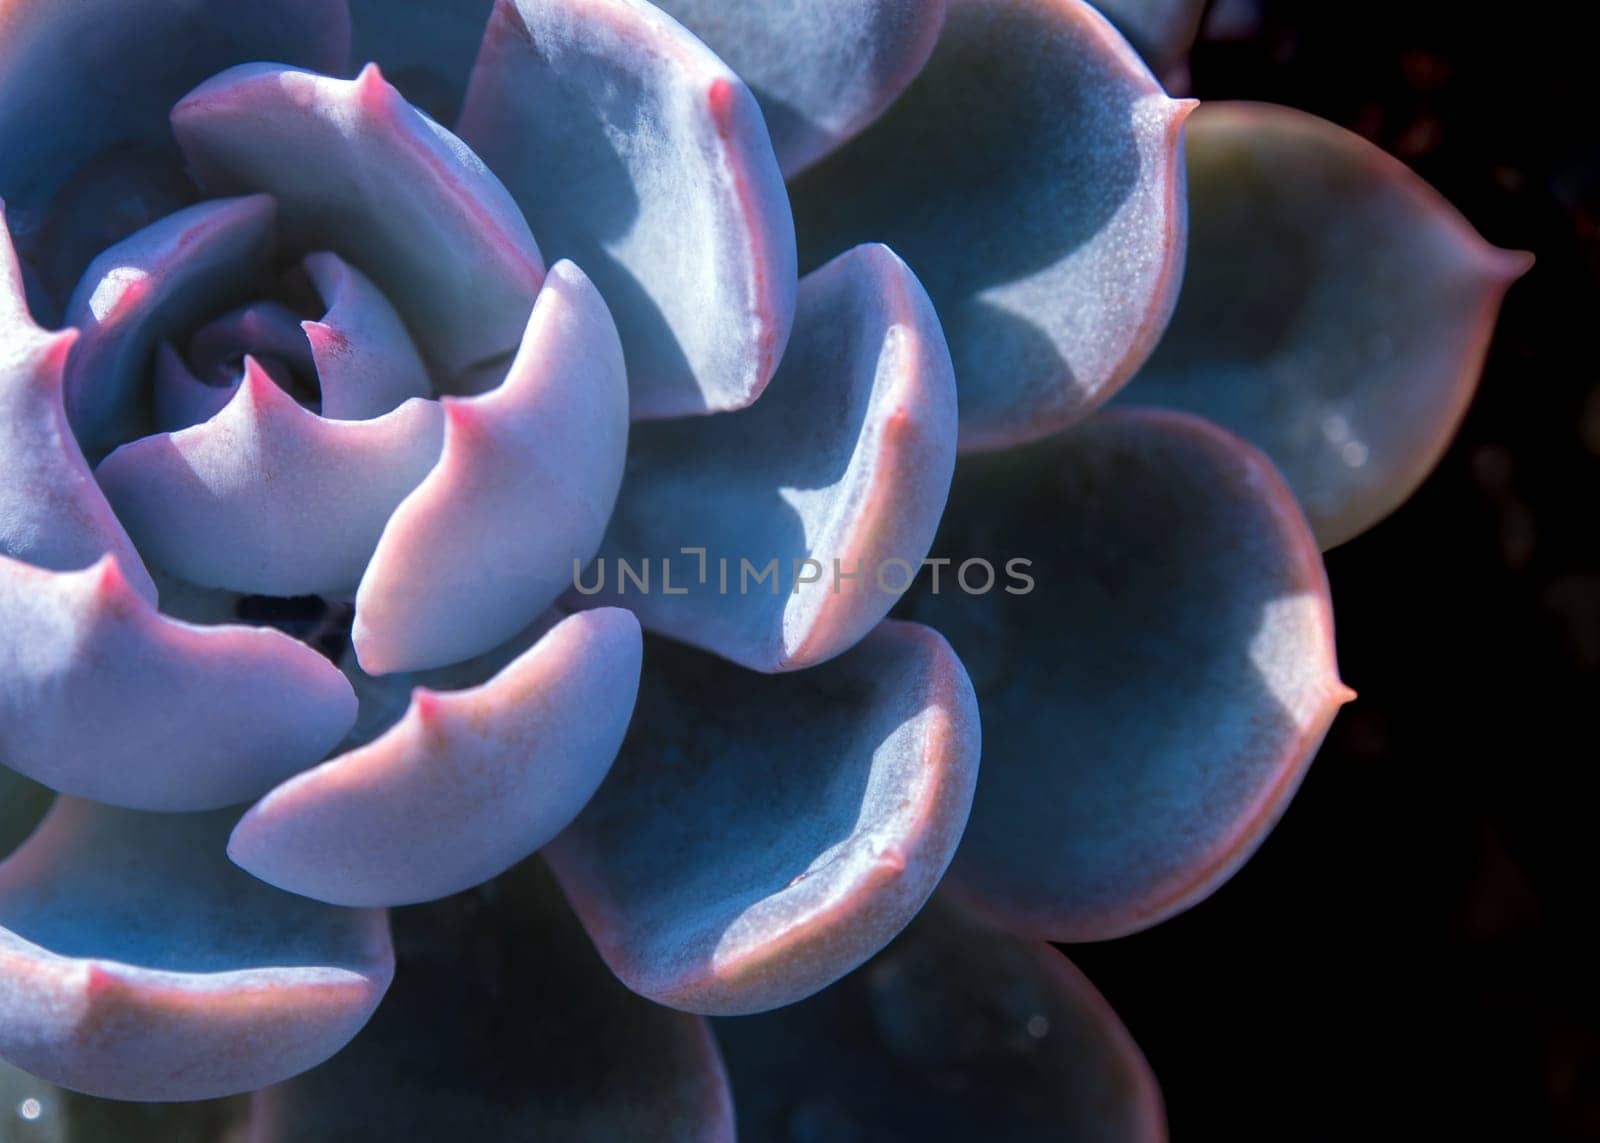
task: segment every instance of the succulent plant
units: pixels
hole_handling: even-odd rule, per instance
[[[1104,939],[1154,924],[1206,896],[1248,856],[1282,811],[1341,702],[1321,553],[1392,510],[1435,462],[1471,394],[1499,299],[1525,259],[1490,247],[1416,177],[1353,135],[1290,109],[1173,99],[1108,18],[1077,0],[255,0],[0,0],[0,827],[0,1058],[16,1139],[728,1138],[739,1116],[751,1138],[1158,1137],[1161,1099],[1135,1045],[1088,983],[1047,943]],[[1160,72],[1181,60],[1199,5],[1121,1],[1106,7]]]

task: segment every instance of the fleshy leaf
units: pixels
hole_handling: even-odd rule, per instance
[[[22,275],[5,223],[4,205],[0,203],[0,555],[58,571],[84,568],[108,552],[116,555],[136,590],[153,602],[157,595],[153,582],[94,479],[65,418],[63,400],[64,363],[79,335],[73,329],[48,334],[35,323],[26,304]]]
[[[952,0],[945,28],[928,66],[877,124],[793,183],[802,265],[809,268],[862,241],[885,241],[915,268],[940,313],[958,376],[962,449],[1001,447],[1048,433],[1085,415],[1134,373],[1156,341],[1175,301],[1184,247],[1182,124],[1193,102],[1170,100],[1105,18],[1077,0]]]
[[[187,360],[167,341],[156,347],[152,395],[155,427],[167,433],[209,420],[230,402],[243,378],[243,357],[253,355],[267,373],[287,389],[297,371],[306,380],[315,376],[316,366],[311,345],[299,317],[283,303],[259,301],[243,305],[202,326],[189,340]]]
[[[143,551],[162,566],[199,585],[280,596],[354,591],[392,511],[432,468],[442,449],[445,416],[437,402],[414,398],[385,416],[365,421],[329,421],[303,408],[247,357],[243,381],[227,406],[211,420],[177,432],[141,438],[117,449],[98,466],[97,475],[109,499]]]
[[[255,1089],[298,1073],[336,1052],[365,1023],[387,987],[394,963],[382,911],[340,909],[279,892],[228,864],[222,848],[234,814],[148,814],[63,797],[31,838],[0,866],[0,1055],[37,1076],[94,1096],[145,1101],[204,1099]]]
[[[756,100],[738,77],[676,22],[641,0],[497,0],[466,98],[459,131],[510,187],[551,257],[571,258],[590,275],[611,308],[627,355],[634,419],[736,409],[755,401],[781,359],[793,316],[796,282],[793,225],[786,192]]]
[[[1095,0],[1095,6],[1118,27],[1158,75],[1162,75],[1182,61],[1195,41],[1207,5],[1206,0]]]
[[[284,240],[293,250],[333,250],[361,267],[383,290],[444,380],[516,345],[543,277],[543,262],[527,224],[504,187],[460,140],[408,104],[370,64],[355,80],[337,79],[272,64],[247,64],[225,71],[188,94],[172,111],[172,129],[203,185],[212,192],[269,191],[278,199]]]
[[[310,344],[321,393],[320,415],[329,419],[358,420],[383,416],[411,397],[429,397],[433,395],[427,368],[398,313],[371,280],[333,253],[324,251],[308,255],[303,262],[327,309],[321,320],[302,322],[302,331]]]
[[[777,376],[757,405],[734,414],[636,426],[624,487],[596,567],[577,579],[569,605],[629,605],[648,627],[762,672],[811,666],[845,650],[873,628],[908,586],[934,535],[953,471],[956,440],[955,384],[947,348],[931,303],[910,270],[889,249],[869,244],[844,255],[801,282],[794,337]],[[634,574],[652,568],[661,576],[641,592]]]
[[[847,655],[810,671],[779,675],[755,674],[686,648],[652,641],[634,724],[608,779],[578,820],[545,851],[580,917],[612,970],[635,992],[680,1009],[715,1014],[748,1013],[791,1003],[829,984],[879,950],[916,914],[942,875],[963,829],[977,775],[979,728],[971,687],[959,662],[939,634],[913,624],[886,622]]]
[[[256,195],[208,202],[179,211],[139,231],[97,256],[68,301],[67,322],[82,334],[66,364],[64,394],[66,413],[79,439],[90,453],[100,453],[145,430],[150,419],[143,389],[155,347],[232,302],[241,302],[263,273],[274,250],[276,206],[270,196]]]
[[[10,203],[19,246],[41,268],[58,305],[94,255],[189,201],[194,191],[182,174],[182,161],[173,144],[166,116],[175,101],[198,82],[233,64],[269,58],[338,74],[347,67],[350,30],[345,0],[57,0],[7,0],[0,18],[0,194]]]
[[[638,684],[641,650],[638,623],[626,610],[606,609],[568,618],[482,687],[448,694],[417,688],[403,718],[378,739],[296,777],[268,794],[240,820],[228,847],[234,861],[263,880],[293,892],[342,905],[395,905],[435,899],[486,881],[543,846],[576,816],[605,777],[628,725]]]
[[[663,0],[657,5],[682,22],[748,82],[761,105],[783,173],[791,177],[869,125],[901,93],[927,62],[943,23],[946,0],[744,0]]]
[[[1291,495],[1264,455],[1218,428],[1182,413],[1117,409],[1023,450],[962,458],[934,552],[952,562],[936,592],[931,580],[917,588],[909,613],[946,633],[969,666],[985,719],[984,772],[968,829],[946,883],[1008,930],[1052,940],[1108,939],[1156,923],[1207,895],[1242,863],[1283,811],[1340,703],[1351,697],[1336,676],[1328,587],[1314,541]],[[962,565],[988,560],[991,571]]]
[[[1130,401],[1196,411],[1250,440],[1272,457],[1293,487],[1324,548],[1349,540],[1392,511],[1413,492],[1442,455],[1473,395],[1502,295],[1532,258],[1487,245],[1453,208],[1399,162],[1352,133],[1305,113],[1271,105],[1211,104],[1194,118],[1189,157],[1193,237],[1184,292],[1170,329],[1128,393]]]
[[[1070,1140],[1074,1143],[1161,1143],[1166,1137],[1160,1091],[1137,1045],[1093,985],[1059,951],[982,928],[937,897],[896,941],[859,971],[804,1002],[772,1013],[714,1021],[716,1035],[725,1050],[743,1134],[752,1139],[907,1140],[921,1139]]]
[[[444,446],[438,464],[394,512],[361,583],[352,637],[364,670],[374,673],[419,669],[466,658],[500,644],[549,606],[571,582],[573,566],[593,558],[621,482],[628,435],[627,382],[617,333],[603,301],[585,276],[568,261],[553,266],[530,319],[520,350],[501,386],[480,397],[446,398]]]
[[[360,708],[356,722],[341,746],[344,751],[364,746],[391,728],[410,710],[413,692],[419,687],[431,691],[458,691],[482,686],[534,645],[541,637],[567,616],[567,612],[552,607],[507,641],[480,655],[440,667],[409,672],[372,675],[362,670],[352,645],[348,644],[336,661],[356,692]]]
[[[630,994],[606,971],[546,872],[531,860],[476,893],[394,912],[399,970],[394,991],[370,1024],[347,1049],[320,1068],[254,1096],[250,1143],[348,1143],[352,1140],[650,1140],[665,1143],[733,1143],[733,1117],[722,1062],[705,1021],[647,1003]]]
[[[354,34],[354,58],[375,61],[408,100],[444,124],[452,121],[458,112],[468,79],[484,35],[493,0],[349,0]]]
[[[245,801],[324,756],[355,721],[355,697],[343,676],[316,652],[276,630],[236,626],[198,627],[164,617],[130,587],[112,556],[88,569],[63,574],[0,558],[0,762],[58,790],[118,805],[155,810],[208,809]]]

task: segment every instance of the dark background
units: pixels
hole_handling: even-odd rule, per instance
[[[1582,5],[1266,1],[1251,8],[1223,5],[1193,57],[1191,93],[1205,99],[1255,98],[1302,108],[1354,129],[1404,161],[1443,192],[1492,243],[1536,252],[1538,265],[1509,292],[1478,397],[1452,450],[1419,494],[1386,522],[1328,555],[1343,676],[1362,696],[1341,713],[1298,798],[1254,861],[1204,905],[1144,935],[1069,950],[1122,1014],[1163,1082],[1174,1139],[1257,1138],[1600,1139],[1600,955],[1584,921],[1593,919],[1596,809],[1591,780],[1600,734],[1600,176],[1600,40],[1575,22]]]

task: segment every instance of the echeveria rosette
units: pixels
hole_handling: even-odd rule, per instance
[[[749,520],[788,518],[781,494],[799,480],[809,494],[781,556],[922,559],[943,505],[955,453],[954,381],[938,321],[915,275],[886,248],[865,246],[800,284],[787,198],[763,118],[743,82],[680,25],[646,4],[497,6],[464,105],[461,131],[494,156],[521,201],[462,139],[417,109],[370,63],[345,79],[343,5],[121,5],[94,14],[201,38],[212,75],[141,61],[106,71],[103,83],[139,85],[138,106],[165,92],[161,115],[14,155],[2,188],[25,206],[0,249],[5,485],[0,579],[0,747],[9,766],[66,795],[0,867],[5,1055],[45,1079],[111,1099],[193,1100],[253,1089],[303,1070],[342,1046],[373,1011],[393,972],[384,907],[440,898],[489,880],[559,834],[602,785],[632,715],[641,662],[640,623],[625,609],[548,610],[600,545],[622,486],[630,417],[706,413],[750,405],[785,364],[765,421],[816,428],[769,459],[733,448],[749,426],[712,427],[707,450],[730,452]],[[862,828],[862,859],[807,887],[847,896],[855,910],[781,880],[759,887],[772,902],[741,953],[762,969],[724,1002],[746,1009],[812,992],[870,955],[911,918],[948,863],[969,807],[977,759],[976,719],[964,673],[936,634],[900,624],[807,683],[796,743],[831,733],[854,747],[839,764],[875,783],[883,815]],[[778,609],[751,599],[724,628],[701,617],[707,649],[766,671],[824,664],[872,633],[894,596],[864,590],[839,599],[803,592]],[[41,5],[6,10],[12,79],[33,93],[47,51],[100,43],[107,31]],[[88,170],[180,188],[104,230],[75,189]],[[826,864],[839,856],[826,832],[851,806],[836,801],[796,826],[788,860]],[[7,770],[8,852],[44,806],[36,787]],[[275,63],[284,29],[319,38],[312,68]],[[751,902],[702,881],[708,925]],[[670,448],[626,482],[672,486]],[[526,157],[535,149],[562,175],[559,205]],[[309,596],[323,615],[309,631],[282,619]],[[801,940],[836,948],[799,966],[782,958]],[[624,85],[624,99],[594,102],[595,77]],[[77,284],[57,285],[68,249],[80,252]],[[851,348],[843,371],[826,344],[841,332]],[[61,314],[67,328],[49,333],[35,315]],[[729,665],[724,690],[754,687]],[[704,1025],[683,1023],[716,1061]],[[236,621],[276,614],[283,631]]]
[[[0,9],[0,194],[10,203],[0,295],[0,762],[0,922],[0,1054],[42,1077],[35,1099],[93,1123],[108,1107],[43,1081],[122,1100],[197,1100],[260,1088],[249,1106],[194,1104],[205,1123],[248,1113],[253,1140],[438,1137],[473,1123],[506,1136],[730,1138],[735,1096],[748,1131],[949,1133],[965,1120],[1123,1140],[1161,1137],[1160,1095],[1125,1030],[1046,940],[1105,939],[1159,921],[1215,889],[1276,821],[1341,701],[1318,537],[1347,539],[1403,497],[1432,463],[1470,392],[1497,298],[1517,267],[1371,147],[1285,109],[1200,109],[1169,96],[1110,22],[1079,0],[491,0],[16,1]],[[1129,1],[1107,11],[1164,75],[1193,35],[1196,5]],[[1030,558],[1031,592],[956,590],[968,558]],[[715,568],[743,559],[784,568],[778,592],[722,590]],[[931,554],[945,563],[903,603],[871,570]],[[678,590],[627,591],[617,561],[673,564]],[[1100,407],[1118,393],[1191,412]]]

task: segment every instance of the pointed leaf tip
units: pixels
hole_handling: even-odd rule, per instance
[[[81,336],[75,327],[49,333],[38,326],[29,312],[21,270],[0,205],[0,555],[59,572],[80,569],[113,552],[140,593],[153,603],[157,591],[136,550],[96,483],[66,418],[63,395],[66,365]]]
[[[381,417],[412,397],[432,397],[433,388],[427,368],[400,315],[371,280],[330,250],[309,254],[302,262],[326,309],[320,320],[303,322],[301,327],[310,344],[321,395],[320,414],[328,419],[357,420]]]
[[[404,102],[373,65],[352,81],[260,62],[231,68],[192,91],[172,112],[172,131],[204,186],[214,192],[265,190],[277,197],[286,241],[297,249],[332,250],[360,265],[404,318],[427,358],[446,380],[515,346],[543,277],[544,265],[531,231],[503,185],[459,139]]]
[[[416,687],[407,713],[384,735],[293,779],[272,791],[242,817],[229,840],[228,855],[243,868],[275,886],[339,905],[399,905],[438,898],[486,881],[545,844],[570,822],[605,777],[628,723],[639,678],[640,636],[637,622],[625,611],[610,609],[567,618],[483,686],[451,694]]]
[[[592,276],[616,320],[629,365],[632,414],[636,420],[740,409],[759,397],[783,353],[793,316],[796,281],[794,234],[788,199],[761,113],[744,83],[681,25],[651,5],[627,0],[498,0],[493,12],[458,124],[463,137],[506,182],[551,256],[570,258]]]
[[[149,1101],[205,1099],[258,1088],[302,1071],[339,1050],[370,1016],[388,985],[394,963],[382,912],[335,909],[271,889],[227,864],[221,847],[233,814],[147,814],[61,798],[37,832],[0,866],[0,1054],[35,1075],[104,1098]]]
[[[1216,103],[1204,106],[1191,120],[1187,153],[1192,231],[1185,286],[1170,329],[1123,399],[1198,412],[1266,450],[1284,473],[1326,548],[1350,539],[1392,511],[1414,491],[1442,454],[1474,393],[1502,295],[1531,264],[1529,255],[1490,247],[1452,207],[1404,166],[1358,136],[1302,112],[1271,105]]]
[[[430,0],[349,0],[354,34],[354,59],[376,61],[407,100],[443,124],[455,121],[471,68],[482,41],[493,0],[452,0],[448,4]]]
[[[246,301],[245,294],[265,271],[276,245],[276,205],[269,195],[252,195],[211,201],[171,214],[107,249],[93,261],[67,304],[67,322],[83,332],[64,376],[65,409],[76,433],[90,451],[98,454],[148,429],[148,416],[140,389],[156,344],[186,331],[221,305]]]
[[[871,123],[922,69],[932,51],[945,17],[945,0],[816,0],[802,5],[776,0],[752,0],[732,5],[710,0],[664,0],[658,5],[689,28],[752,86],[772,134],[774,147],[785,176],[792,177]]]
[[[179,431],[141,438],[117,449],[96,469],[100,484],[137,541],[159,564],[199,585],[277,596],[347,592],[357,586],[393,510],[433,467],[443,443],[443,414],[436,401],[412,399],[379,418],[357,421],[328,420],[304,408],[278,387],[253,358],[247,358],[243,379],[226,405],[210,420]]]
[[[600,542],[620,485],[628,440],[628,393],[621,344],[607,307],[585,274],[565,260],[553,266],[530,317],[521,346],[500,386],[477,397],[444,399],[444,445],[438,463],[398,507],[385,527],[357,593],[353,640],[363,669],[370,673],[412,670],[458,661],[500,644],[546,609],[572,583],[572,568],[589,562]]]
[[[0,762],[55,789],[119,805],[155,810],[203,810],[244,801],[321,757],[352,725],[356,711],[354,694],[342,675],[313,650],[274,630],[233,626],[197,627],[162,616],[129,582],[114,555],[81,572],[56,573],[0,557],[0,627],[8,636],[0,652]]]

